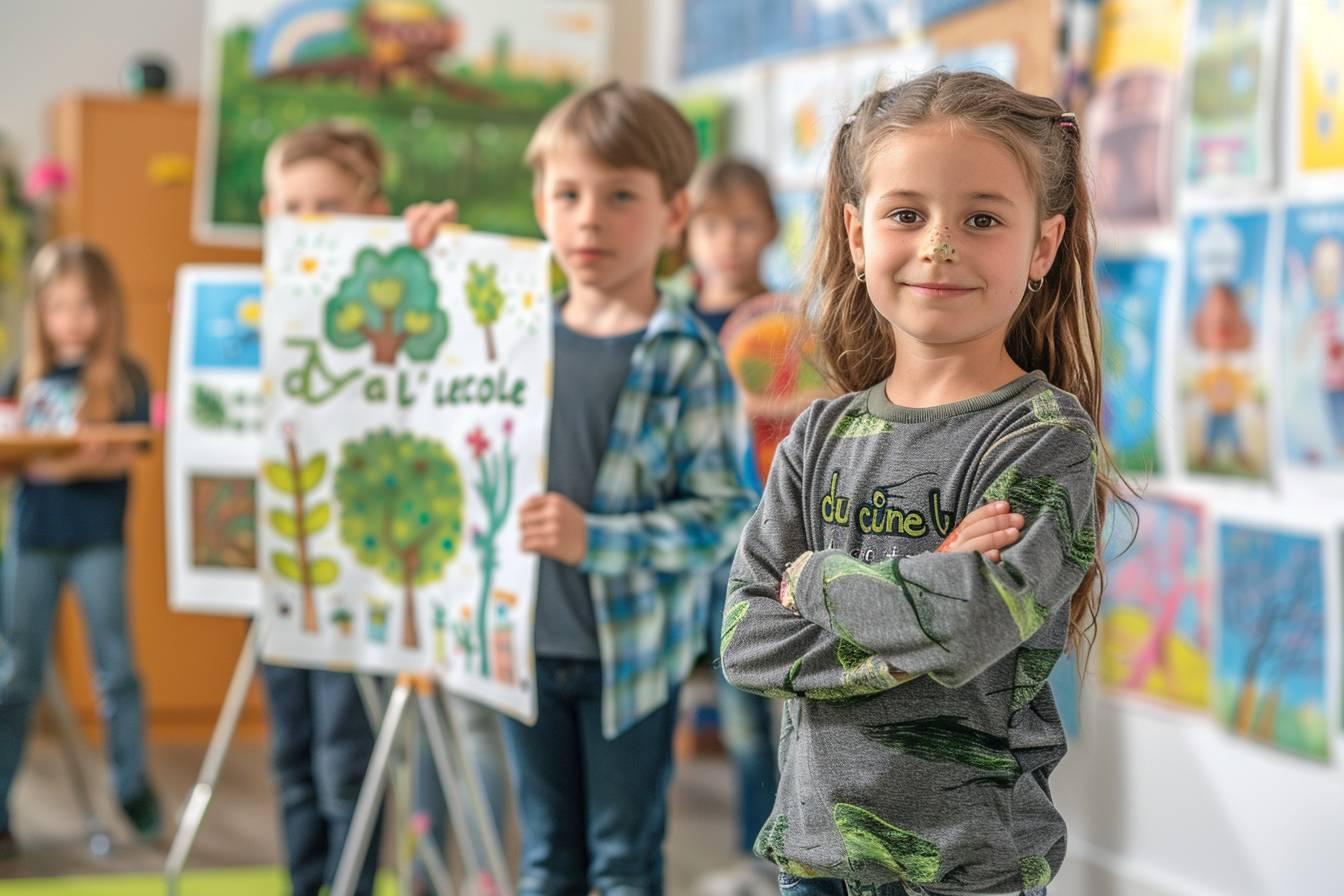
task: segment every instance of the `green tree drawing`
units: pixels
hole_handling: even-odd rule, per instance
[[[499,319],[506,297],[498,285],[496,264],[480,265],[474,262],[469,262],[466,289],[468,303],[476,322],[484,331],[488,360],[494,363],[497,354],[492,327]]]
[[[318,614],[313,591],[314,587],[332,584],[339,577],[339,565],[331,558],[314,558],[309,554],[308,538],[322,530],[330,522],[331,508],[327,501],[311,506],[307,503],[308,496],[321,482],[326,472],[326,454],[316,454],[305,462],[300,460],[291,425],[286,424],[282,429],[286,448],[286,458],[283,462],[269,461],[263,463],[263,475],[270,486],[291,498],[294,510],[272,509],[268,518],[271,528],[284,537],[294,541],[297,552],[273,551],[270,558],[272,566],[282,577],[300,586],[302,594],[302,631],[315,634],[319,629]]]
[[[345,443],[336,477],[336,494],[341,503],[341,540],[352,549],[360,563],[376,570],[387,580],[403,588],[403,645],[411,650],[419,647],[415,612],[414,587],[440,579],[459,548],[462,539],[464,496],[458,465],[440,443],[385,429],[368,433],[362,441]]]
[[[325,335],[332,345],[342,349],[354,349],[366,341],[372,346],[374,363],[382,365],[394,365],[399,352],[404,351],[409,358],[419,361],[431,361],[449,333],[449,321],[444,311],[438,307],[438,291],[423,253],[409,246],[400,246],[385,255],[372,248],[364,248],[356,257],[354,271],[342,281],[337,292],[325,305]]]

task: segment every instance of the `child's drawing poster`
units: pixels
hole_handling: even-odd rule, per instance
[[[540,117],[569,93],[600,78],[607,69],[609,4],[600,0],[495,0],[469,3],[458,0],[211,0],[206,5],[195,227],[200,238],[256,245],[261,241],[259,214],[264,153],[275,138],[302,125],[337,117],[364,124],[377,135],[385,151],[383,186],[394,210],[426,199],[454,198],[465,223],[486,231],[535,235],[530,181],[521,159]]]
[[[434,670],[446,686],[526,720],[536,716],[532,627],[537,557],[521,553],[517,511],[522,499],[543,492],[551,358],[550,254],[546,244],[446,228],[426,252],[409,247],[403,220],[339,217],[313,220],[280,219],[267,227],[264,368],[270,394],[263,430],[259,560],[263,575],[264,658],[277,662],[382,673]]]
[[[817,229],[821,195],[814,189],[777,191],[773,198],[779,229],[778,235],[765,252],[762,261],[764,281],[771,290],[779,292],[796,292],[802,284]]]
[[[1286,212],[1280,381],[1283,392],[1282,402],[1283,448],[1286,460],[1303,465],[1339,471],[1344,469],[1344,202],[1290,207]]]
[[[844,67],[832,57],[782,64],[775,68],[770,83],[770,121],[773,181],[783,188],[817,188],[824,182],[826,167],[836,132],[843,119],[851,110],[845,108],[849,92]]]
[[[1185,118],[1186,181],[1193,185],[1213,186],[1230,182],[1266,184],[1273,175],[1273,120],[1279,33],[1276,0],[1198,0],[1190,51],[1187,57],[1188,101]]]
[[[1344,56],[1340,53],[1344,44],[1344,6],[1337,0],[1293,0],[1291,15],[1294,36],[1292,45],[1293,93],[1293,115],[1288,123],[1294,136],[1296,173],[1309,176],[1329,175],[1336,179],[1344,175]]]
[[[1095,183],[1094,206],[1100,224],[1124,227],[1147,227],[1163,225],[1170,219],[1172,203],[1172,166],[1177,80],[1180,65],[1186,13],[1184,0],[1104,0],[1101,9],[1094,70],[1096,88],[1085,115],[1084,139]]]
[[[179,269],[174,311],[167,421],[165,485],[168,543],[169,598],[174,610],[243,615],[255,614],[260,602],[260,584],[257,573],[256,478],[262,446],[261,342],[262,276],[259,267],[240,266],[186,266]]]
[[[1184,459],[1189,472],[1257,479],[1268,477],[1270,460],[1266,404],[1267,381],[1264,313],[1269,215],[1264,211],[1195,214],[1187,220],[1183,243],[1187,259],[1182,320],[1180,387]]]
[[[1319,535],[1286,532],[1226,521],[1219,528],[1220,624],[1215,693],[1216,715],[1238,735],[1315,759],[1328,760],[1328,726],[1325,707],[1326,676],[1325,542]]]
[[[1161,355],[1160,348],[1160,318],[1167,282],[1168,263],[1164,258],[1153,256],[1104,257],[1097,262],[1096,279],[1102,315],[1104,396],[1102,430],[1118,470],[1135,473],[1160,473],[1157,433]]]
[[[1100,624],[1102,681],[1106,686],[1191,709],[1208,709],[1211,679],[1209,582],[1205,554],[1205,514],[1199,504],[1151,496],[1136,503],[1137,521],[1115,504],[1108,519],[1106,542],[1107,586]]]

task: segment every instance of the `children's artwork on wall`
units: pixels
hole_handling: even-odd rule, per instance
[[[1194,185],[1214,186],[1231,182],[1267,184],[1273,176],[1273,119],[1276,85],[1279,8],[1276,0],[1197,0],[1194,27],[1187,61],[1188,105],[1185,116],[1185,181]]]
[[[788,190],[775,192],[773,198],[779,225],[779,233],[776,239],[766,250],[762,261],[764,281],[771,290],[778,292],[795,292],[801,287],[814,242],[820,205],[820,194],[814,190]]]
[[[1172,156],[1177,81],[1185,26],[1185,0],[1105,0],[1102,5],[1094,71],[1096,87],[1085,117],[1083,131],[1094,182],[1094,209],[1101,225],[1125,227],[1157,227],[1169,221],[1172,204]]]
[[[1238,735],[1314,759],[1327,760],[1329,735],[1325,709],[1325,678],[1327,617],[1325,607],[1325,545],[1318,535],[1283,532],[1227,521],[1219,527],[1220,623],[1215,704],[1218,717]]]
[[[386,152],[383,186],[394,209],[429,198],[453,197],[459,204],[464,223],[498,232],[534,235],[530,180],[521,162],[524,149],[539,119],[566,94],[604,74],[608,55],[608,4],[594,0],[495,0],[485,3],[456,0],[210,0],[206,10],[202,116],[195,227],[201,239],[257,244],[261,241],[258,205],[262,192],[262,158],[272,139],[299,126],[334,117],[357,121],[376,133]]]
[[[717,157],[727,152],[730,144],[731,105],[725,98],[710,94],[700,94],[693,96],[677,99],[677,107],[691,125],[696,137],[698,157],[703,160]]]
[[[256,478],[261,455],[262,389],[260,342],[262,279],[260,267],[240,266],[183,266],[178,272],[174,310],[167,413],[165,478],[169,600],[176,611],[248,616],[258,611],[261,591],[256,566]]]
[[[1195,214],[1186,223],[1184,245],[1187,260],[1183,308],[1179,382],[1184,461],[1191,472],[1246,478],[1267,478],[1270,466],[1266,408],[1267,370],[1263,330],[1266,283],[1265,264],[1269,223],[1267,211]]]
[[[1100,621],[1101,677],[1105,686],[1191,709],[1208,709],[1211,680],[1209,584],[1205,555],[1205,514],[1198,504],[1151,496],[1136,503],[1137,520],[1115,505],[1108,516],[1105,543],[1107,566],[1107,588]]]
[[[264,370],[271,390],[262,438],[260,561],[263,577],[264,658],[284,663],[375,672],[434,671],[445,686],[528,721],[535,715],[531,618],[535,598],[536,556],[519,552],[518,506],[524,498],[543,492],[551,358],[550,253],[543,243],[446,228],[424,253],[411,247],[401,219],[340,218],[278,220],[267,226]]]
[[[1289,123],[1293,134],[1294,150],[1293,168],[1295,173],[1309,177],[1328,176],[1337,181],[1344,177],[1344,58],[1339,50],[1344,44],[1344,7],[1336,0],[1295,0],[1291,5],[1292,28],[1293,114]]]
[[[1323,469],[1344,470],[1344,203],[1294,206],[1286,210],[1284,300],[1280,372],[1282,397],[1283,447],[1286,461]]]
[[[720,338],[729,368],[742,399],[750,430],[752,455],[748,465],[761,483],[765,483],[776,450],[797,417],[814,400],[833,395],[816,365],[814,340],[804,338],[805,320],[795,297],[768,293],[743,303],[726,320]]]
[[[1102,409],[1102,431],[1117,467],[1125,473],[1158,473],[1161,467],[1157,439],[1161,355],[1159,326],[1166,287],[1168,264],[1165,258],[1153,256],[1103,257],[1097,261],[1096,278],[1102,316],[1103,367],[1105,400]]]
[[[1066,654],[1061,656],[1052,670],[1048,680],[1066,737],[1072,742],[1078,740],[1082,735],[1081,714],[1081,691],[1078,664],[1075,656]]]
[[[836,131],[849,110],[845,108],[847,97],[844,67],[832,57],[778,65],[772,74],[770,88],[770,121],[773,181],[780,188],[817,188],[824,181],[826,168]]]
[[[860,41],[873,42],[908,32],[917,21],[919,0],[685,0],[681,5],[680,75],[684,78],[777,55],[842,46]],[[964,6],[985,0],[951,0]]]

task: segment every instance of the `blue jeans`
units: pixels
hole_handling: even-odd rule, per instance
[[[332,884],[373,749],[374,735],[353,676],[347,673],[262,665],[270,718],[272,767],[278,789],[282,831],[293,896],[316,896],[323,885]],[[381,819],[375,827],[355,891],[362,896],[372,894],[380,841]]]
[[[898,882],[878,885],[867,885],[826,878],[810,879],[800,879],[781,872],[779,878],[781,896],[937,896],[932,891],[928,891],[916,885],[904,885]],[[1046,896],[1046,888],[1041,888],[1024,892],[1021,896]]]
[[[32,705],[40,694],[61,587],[66,581],[75,584],[92,648],[100,710],[104,724],[107,755],[116,796],[122,804],[141,794],[147,786],[144,765],[143,704],[128,627],[124,593],[125,551],[122,545],[93,546],[72,551],[16,549],[12,538],[3,562],[3,590],[0,594],[0,830],[9,829],[8,796],[21,761]]]
[[[499,714],[490,708],[465,698],[449,695],[444,702],[465,753],[465,759],[478,775],[497,835],[501,838],[507,812],[507,771]],[[415,809],[426,814],[429,820],[432,841],[444,855],[448,836],[448,810],[428,742],[420,743],[414,786]],[[484,846],[477,837],[469,833],[476,862],[481,869],[488,869]],[[428,883],[427,875],[417,859],[415,874],[420,883]]]
[[[602,681],[600,662],[537,658],[538,720],[530,727],[504,717],[504,735],[516,781],[517,806],[522,836],[520,896],[586,896],[592,888],[603,896],[661,896],[664,889],[663,845],[666,831],[667,790],[673,770],[672,743],[677,711],[677,689],[673,689],[666,704],[611,741],[603,738],[601,721]]]
[[[720,663],[721,632],[731,561],[720,566],[713,575],[708,623],[709,631],[710,658],[715,668],[716,697],[723,739],[735,766],[738,783],[738,849],[744,853],[751,853],[757,836],[768,820],[774,804],[778,783],[776,759],[777,739],[774,735],[770,700],[735,688],[724,677]]]

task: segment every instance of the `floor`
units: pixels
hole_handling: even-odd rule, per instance
[[[12,797],[13,825],[24,851],[16,861],[0,862],[0,895],[4,890],[3,880],[20,877],[162,871],[177,816],[195,782],[204,753],[204,745],[152,745],[151,770],[164,807],[166,833],[159,843],[137,844],[106,792],[98,757],[89,751],[83,764],[96,777],[92,786],[98,816],[109,829],[110,848],[103,856],[93,854],[57,738],[41,734],[32,741]],[[190,857],[190,868],[275,865],[280,859],[278,828],[264,744],[235,744],[230,751]],[[678,765],[670,797],[671,812],[668,849],[668,892],[674,896],[691,896],[696,878],[707,871],[733,864],[732,778],[726,760],[716,757],[691,759]],[[384,850],[388,863],[392,861],[390,846]]]

